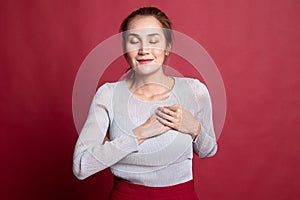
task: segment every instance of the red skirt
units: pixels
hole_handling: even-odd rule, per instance
[[[191,180],[187,182],[172,186],[162,187],[152,187],[135,184],[125,181],[119,178],[115,177],[113,187],[108,200],[198,200],[197,194],[194,189],[194,182],[195,181]]]

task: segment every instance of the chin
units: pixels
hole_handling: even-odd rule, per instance
[[[134,66],[134,71],[137,73],[141,75],[148,75],[153,74],[157,72],[161,69],[162,66],[161,65],[153,64],[141,64],[143,65],[139,65],[135,67]]]

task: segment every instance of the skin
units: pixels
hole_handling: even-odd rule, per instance
[[[127,61],[134,70],[134,76],[131,78],[126,80],[126,84],[130,91],[137,97],[144,100],[150,101],[165,100],[170,94],[175,82],[173,78],[165,75],[162,68],[165,56],[169,54],[170,46],[167,45],[160,22],[155,17],[149,16],[138,16],[131,20],[128,26],[128,33],[126,39],[126,55]],[[200,133],[201,127],[200,123],[196,120],[187,108],[181,105],[176,104],[159,108],[156,111],[145,123],[133,130],[139,144],[148,138],[154,137],[163,133],[171,129],[174,129],[186,134],[190,134],[194,138]]]

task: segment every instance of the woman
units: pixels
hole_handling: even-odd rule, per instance
[[[102,85],[97,91],[91,105],[89,115],[81,132],[75,148],[73,164],[73,170],[76,177],[80,179],[84,179],[91,175],[109,167],[114,175],[114,184],[109,199],[181,199],[190,200],[198,199],[194,189],[192,170],[192,163],[193,151],[201,158],[213,156],[216,152],[217,148],[212,119],[212,109],[209,94],[206,87],[196,79],[171,77],[164,74],[163,65],[170,52],[172,44],[172,37],[171,24],[167,16],[157,8],[151,7],[144,7],[133,12],[124,20],[121,26],[124,53],[125,57],[131,68],[129,75],[124,80]],[[104,138],[108,129],[109,135],[109,140]]]

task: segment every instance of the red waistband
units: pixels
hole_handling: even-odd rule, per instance
[[[114,197],[120,197],[118,198],[110,198],[113,199],[122,199],[120,198],[127,199],[125,198],[132,199],[182,199],[189,199],[194,200],[198,199],[194,189],[194,181],[192,180],[179,184],[171,186],[161,187],[153,187],[136,184],[131,183],[126,181],[123,179],[116,177],[114,179],[114,183],[112,193]]]

